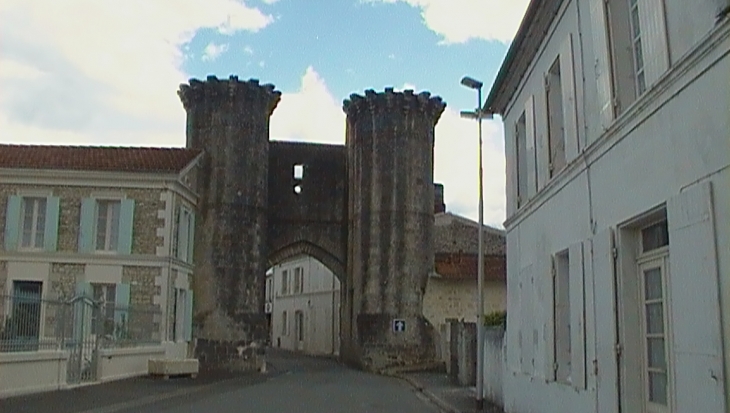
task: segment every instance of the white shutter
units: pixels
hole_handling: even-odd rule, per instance
[[[647,90],[666,72],[669,66],[669,61],[667,35],[665,23],[664,0],[638,0],[642,45],[644,67]]]
[[[519,267],[519,237],[517,229],[507,237],[507,279],[507,292],[508,296],[507,305],[507,317],[506,340],[507,362],[508,371],[513,372],[518,372],[520,368],[519,356],[520,352],[519,342],[520,320],[520,295],[519,284],[520,280]]]
[[[677,412],[726,412],[724,392],[725,386],[723,359],[722,334],[720,320],[719,287],[712,199],[712,187],[708,181],[694,186],[667,201],[667,209],[670,251],[669,286],[669,298],[672,332],[674,372],[675,408]]]
[[[595,77],[597,89],[597,95],[599,122],[599,132],[601,133],[609,128],[614,116],[614,110],[612,102],[612,93],[611,64],[608,43],[608,37],[605,0],[590,0],[590,9],[591,15],[594,59]],[[597,136],[592,139],[597,139]]]
[[[546,282],[545,307],[544,305],[545,330],[544,334],[545,340],[544,370],[545,378],[549,381],[555,381],[556,377],[555,364],[555,299],[555,288],[556,266],[555,257],[551,255],[549,258],[549,273]]]
[[[579,243],[569,246],[569,267],[570,310],[571,370],[571,382],[573,386],[578,389],[585,389],[585,321],[584,288],[583,243]]]
[[[520,325],[521,337],[521,370],[523,373],[531,376],[534,371],[534,326],[534,317],[533,304],[534,300],[533,279],[533,265],[529,264],[521,270],[521,321]]]
[[[507,154],[506,161],[506,185],[507,209],[506,213],[507,217],[512,216],[517,210],[517,170],[518,166],[517,151],[517,138],[516,127],[511,128],[505,128],[505,153]]]
[[[585,353],[586,373],[586,386],[590,391],[595,391],[596,381],[596,377],[594,369],[594,363],[596,362],[595,341],[595,300],[593,288],[594,282],[594,276],[591,249],[591,244],[587,241],[583,244],[584,294],[584,310]]]
[[[598,374],[596,379],[597,393],[597,412],[617,412],[619,395],[617,385],[618,369],[615,350],[617,339],[616,324],[615,279],[613,250],[614,246],[614,233],[610,227],[596,234],[591,243],[593,263],[593,284],[594,304],[596,308],[595,315],[596,354],[598,369]]]
[[[526,157],[527,171],[525,171],[525,177],[527,180],[527,198],[523,200],[525,202],[529,199],[531,199],[537,191],[537,179],[535,137],[535,113],[534,96],[530,96],[525,105],[525,120],[526,130],[525,134],[526,138]]]
[[[579,152],[576,96],[575,87],[574,66],[573,53],[572,36],[570,33],[561,49],[560,56],[561,83],[562,87],[563,115],[565,146],[565,154],[566,164],[568,164],[577,157]]]
[[[536,137],[537,181],[538,191],[545,187],[550,180],[550,170],[549,172],[550,156],[548,134],[547,116],[545,116],[545,126],[541,128],[536,128]],[[547,114],[548,109],[547,98],[549,78],[549,75],[545,75],[543,80],[545,85],[545,99],[538,100],[536,103],[537,110]]]

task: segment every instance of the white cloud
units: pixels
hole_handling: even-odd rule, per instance
[[[341,107],[341,102],[332,95],[320,75],[310,66],[306,70],[302,78],[300,89],[293,93],[283,93],[281,100],[274,112],[271,121],[271,139],[302,141],[324,143],[344,143],[345,131],[345,115]]]
[[[202,58],[203,61],[213,61],[215,60],[224,53],[228,51],[230,45],[226,43],[221,44],[217,44],[211,41],[205,48]]]
[[[261,0],[265,3],[270,5],[278,2],[280,0]]]
[[[188,79],[180,67],[188,52],[182,49],[201,28],[212,28],[225,35],[244,30],[256,32],[271,23],[274,19],[238,0],[126,0],[122,2],[109,0],[65,0],[61,2],[41,0],[1,0],[0,12],[0,73],[0,122],[3,132],[1,139],[6,142],[123,143],[166,143],[174,131],[180,134],[176,142],[183,142],[185,115],[175,92],[179,83]],[[140,138],[138,134],[152,133],[161,139]]]
[[[243,49],[246,54],[253,55],[254,53],[254,51],[252,47],[250,46],[245,46],[244,49]]]
[[[443,43],[462,43],[472,39],[496,40],[507,43],[513,38],[526,10],[529,0],[360,0],[365,3],[389,3],[404,2],[413,7],[420,9],[424,23],[433,31],[443,37]]]

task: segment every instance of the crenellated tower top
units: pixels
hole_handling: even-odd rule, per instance
[[[195,108],[202,104],[210,104],[216,107],[226,104],[234,106],[244,104],[248,106],[252,103],[262,105],[269,117],[276,107],[281,97],[281,92],[276,90],[274,84],[260,84],[258,79],[252,79],[245,81],[240,81],[237,76],[232,75],[227,79],[220,79],[210,74],[205,81],[190,79],[188,84],[181,84],[178,91],[178,95],[187,111]]]
[[[432,97],[430,92],[425,91],[417,94],[412,90],[409,89],[402,92],[395,92],[393,88],[385,88],[385,91],[378,93],[371,89],[365,90],[365,96],[357,94],[351,94],[349,99],[344,100],[343,105],[343,109],[347,116],[352,120],[356,120],[364,113],[376,114],[377,113],[406,113],[411,112],[422,113],[432,120],[434,127],[447,106],[441,97],[436,96]]]

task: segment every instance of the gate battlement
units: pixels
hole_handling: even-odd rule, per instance
[[[269,84],[261,85],[258,80],[239,81],[236,76],[221,80],[211,75],[204,81],[192,79],[177,92],[187,113],[187,146],[205,151],[196,182],[199,197],[194,252],[195,328],[195,352],[203,367],[258,369],[263,365],[263,344],[269,340],[270,328],[264,311],[265,293],[265,273],[270,264],[298,253],[308,253],[323,261],[341,279],[341,356],[348,362],[376,371],[393,363],[404,364],[416,363],[433,356],[429,327],[422,317],[422,300],[428,275],[433,269],[433,219],[434,203],[433,164],[434,128],[446,106],[441,98],[424,93],[365,90],[364,96],[353,93],[342,105],[347,115],[346,146],[269,141],[269,119],[282,94]],[[393,336],[389,320],[394,317],[408,322],[407,330]]]

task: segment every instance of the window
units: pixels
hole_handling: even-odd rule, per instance
[[[44,247],[44,243],[46,212],[46,198],[28,197],[22,198],[22,231],[21,248],[28,249],[40,249]]]
[[[620,114],[651,87],[669,67],[669,58],[664,15],[664,0],[605,0],[605,8],[598,7],[593,10],[594,30],[594,48],[598,50],[596,68],[600,75],[598,80],[600,107],[611,106],[610,113]],[[609,29],[604,32],[603,27]]]
[[[645,76],[642,43],[641,23],[639,16],[639,9],[638,0],[628,0],[629,2],[630,26],[631,44],[634,65],[633,70],[637,90],[639,95],[643,94],[646,90],[646,81]]]
[[[273,301],[273,279],[274,278],[270,277],[266,279],[266,300],[270,302]]]
[[[554,357],[555,363],[554,367],[556,380],[563,382],[570,382],[571,362],[572,357],[571,350],[571,326],[570,319],[571,315],[570,304],[570,276],[569,278],[570,266],[569,255],[568,251],[564,251],[556,255],[553,262],[554,298],[554,345],[555,353]]]
[[[41,322],[41,310],[42,282],[32,281],[13,281],[13,290],[12,312],[9,324],[3,327],[8,328],[7,333],[13,341],[11,348],[15,351],[38,351],[38,340],[40,336]]]
[[[282,271],[281,282],[281,295],[287,295],[289,292],[289,285],[288,270],[284,270]]]
[[[99,304],[98,310],[92,311],[92,317],[91,332],[96,335],[113,336],[115,331],[116,289],[116,284],[111,284],[91,283],[93,291],[93,300]]]
[[[181,206],[178,213],[177,234],[177,240],[174,255],[181,260],[192,264],[193,254],[194,232],[195,218],[194,213],[186,207]]]
[[[282,314],[282,327],[281,334],[284,336],[288,335],[288,326],[287,311],[283,311]]]
[[[294,293],[302,293],[303,291],[303,269],[302,267],[298,267],[294,269]]]
[[[545,77],[546,99],[548,119],[548,151],[549,155],[548,174],[551,179],[554,176],[564,168],[566,164],[565,143],[566,139],[565,134],[564,115],[563,88],[561,77],[561,69],[560,60],[558,57],[553,63]]]
[[[184,289],[175,288],[174,291],[175,291],[173,307],[173,324],[172,339],[175,341],[180,341],[185,339],[186,317],[187,299],[186,295],[187,291]]]
[[[517,208],[524,204],[523,203],[527,201],[527,155],[526,116],[524,111],[515,125],[516,153],[516,170]]]
[[[98,200],[97,205],[96,238],[96,251],[116,251],[118,247],[120,221],[121,201],[117,200]]]
[[[640,230],[641,253],[638,257],[638,278],[640,326],[642,379],[645,411],[652,413],[666,412],[669,405],[669,394],[671,375],[671,367],[667,356],[670,352],[670,341],[668,337],[669,319],[667,313],[668,309],[666,297],[667,285],[668,261],[669,251],[663,248],[669,245],[667,221],[663,220],[644,227]]]

